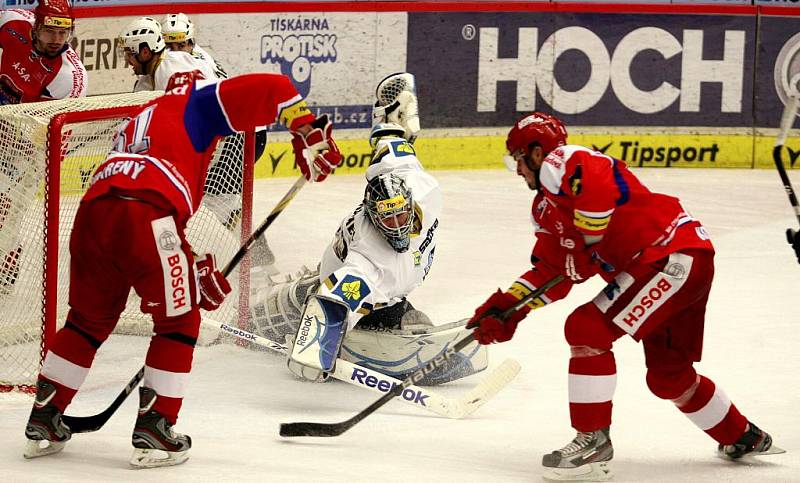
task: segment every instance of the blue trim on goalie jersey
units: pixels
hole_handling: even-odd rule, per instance
[[[218,83],[209,83],[198,89],[195,82],[186,105],[183,118],[185,128],[195,150],[200,153],[207,150],[216,137],[230,135],[234,133],[230,126],[217,94]]]
[[[419,357],[420,349],[405,358],[393,361],[368,357],[362,354],[350,350],[345,344],[341,349],[355,359],[355,364],[399,379],[404,379],[412,374],[421,366],[429,361],[439,357],[448,350],[451,343],[447,343],[438,354],[425,361]],[[451,354],[446,361],[445,365],[437,367],[434,371],[426,374],[424,378],[416,383],[420,385],[437,385],[456,380],[476,372],[470,361],[480,350],[482,346],[477,345],[467,354],[460,352]],[[415,367],[403,371],[397,370],[393,371],[389,368],[403,365],[415,358]]]
[[[352,312],[356,312],[364,299],[371,293],[371,289],[364,279],[350,274],[345,275],[340,282],[333,273],[322,282],[330,291],[334,295],[343,301],[349,307]],[[365,310],[372,310],[372,304],[364,303]]]

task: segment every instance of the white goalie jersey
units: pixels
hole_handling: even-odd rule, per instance
[[[320,266],[320,281],[319,296],[340,301],[348,306],[348,329],[352,329],[361,318],[375,310],[398,303],[424,282],[433,262],[436,245],[436,233],[442,208],[442,195],[438,181],[426,172],[417,158],[413,146],[401,138],[384,138],[378,142],[371,163],[366,173],[367,181],[379,175],[390,172],[403,178],[412,194],[417,221],[411,236],[410,246],[405,252],[397,253],[371,222],[363,207],[359,206],[340,226],[332,242],[325,250]]]

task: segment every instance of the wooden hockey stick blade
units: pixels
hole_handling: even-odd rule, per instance
[[[317,423],[309,422],[281,423],[279,433],[283,437],[315,436],[320,437],[334,437],[342,434],[388,402],[397,395],[401,394],[404,388],[423,378],[429,372],[441,365],[454,354],[458,352],[474,341],[474,332],[461,339],[445,351],[436,359],[419,368],[403,381],[401,385],[395,387],[366,408],[347,420],[337,423]],[[498,315],[504,320],[511,314],[532,300],[543,295],[551,288],[564,280],[564,275],[558,275],[540,287],[525,296],[511,307]]]
[[[64,415],[62,419],[65,424],[69,427],[72,433],[80,433],[93,432],[99,430],[105,424],[137,386],[142,379],[144,374],[144,367],[142,367],[129,382],[120,394],[116,398],[109,407],[100,413],[90,416],[76,416]]]
[[[517,376],[521,369],[521,365],[516,360],[508,358],[494,370],[491,375],[485,378],[460,400],[459,407],[461,411],[457,418],[463,418],[470,415],[492,398],[504,388]]]

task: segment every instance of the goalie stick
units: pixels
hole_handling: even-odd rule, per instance
[[[775,143],[773,150],[773,160],[775,164],[787,195],[791,204],[799,224],[800,222],[800,205],[792,186],[782,160],[782,148],[791,129],[795,119],[800,101],[800,93],[790,93],[782,115],[780,125],[780,131]],[[789,227],[786,231],[787,239],[790,245],[793,244],[797,231]]]
[[[520,371],[520,364],[512,359],[507,359],[488,376],[461,398],[455,399],[447,398],[425,387],[410,385],[404,386],[400,400],[411,405],[430,411],[440,416],[455,419],[464,418],[475,411],[512,381]],[[331,377],[347,383],[379,393],[385,393],[404,383],[398,379],[340,358],[336,362]],[[217,328],[228,334],[285,355],[288,350],[287,346],[258,335],[239,329],[209,318],[204,318],[202,322],[208,326]]]
[[[98,431],[105,424],[142,380],[144,375],[144,365],[133,377],[108,408],[100,413],[89,416],[77,416],[63,415],[63,421],[70,429],[72,433],[81,433]],[[275,206],[267,217],[256,229],[222,270],[222,274],[227,277],[247,253],[255,242],[269,227],[296,195],[306,182],[306,178],[301,175],[289,190]]]
[[[367,407],[349,419],[336,423],[324,423],[304,422],[282,423],[279,430],[280,436],[285,437],[313,436],[320,437],[334,437],[342,434],[374,412],[396,396],[400,395],[404,389],[411,386],[417,381],[424,377],[426,373],[433,370],[445,362],[448,358],[474,341],[474,332],[460,340],[438,358],[419,368],[390,391]],[[511,307],[496,316],[503,320],[530,301],[541,296],[564,279],[564,275],[558,275],[521,299]],[[482,316],[496,315],[491,310]]]

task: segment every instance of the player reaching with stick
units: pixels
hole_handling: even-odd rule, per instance
[[[593,300],[575,309],[565,322],[565,335],[572,352],[569,365],[569,405],[571,422],[578,434],[569,444],[543,457],[544,477],[557,480],[604,480],[612,477],[610,462],[614,454],[610,436],[612,400],[616,382],[616,365],[612,347],[614,341],[627,334],[643,344],[647,369],[647,385],[657,397],[669,400],[698,427],[719,443],[719,453],[730,458],[781,452],[766,433],[742,415],[718,385],[695,371],[693,364],[701,360],[705,310],[714,272],[714,249],[701,223],[685,211],[676,197],[650,192],[628,169],[623,162],[584,147],[566,144],[567,133],[561,121],[549,115],[537,112],[521,118],[510,131],[506,143],[510,156],[509,167],[516,163],[516,171],[536,193],[531,210],[537,239],[531,257],[533,266],[511,285],[509,291],[493,293],[476,311],[470,323],[477,326],[475,336],[483,344],[511,340],[518,323],[532,310],[565,297],[573,285],[599,274],[609,283]],[[566,279],[513,314],[505,323],[486,312],[500,313],[559,274]]]
[[[296,162],[309,180],[322,181],[341,161],[341,155],[331,136],[332,126],[325,116],[316,119],[285,75],[252,74],[219,81],[200,81],[183,85],[144,105],[139,113],[120,128],[112,152],[94,174],[79,207],[70,241],[70,310],[64,327],[58,332],[47,353],[38,380],[35,402],[25,432],[29,442],[24,455],[29,458],[59,452],[72,435],[61,417],[89,372],[95,353],[115,327],[132,287],[142,299],[141,310],[152,315],[154,333],[147,354],[138,415],[131,439],[135,449],[130,463],[138,468],[179,464],[188,458],[191,438],[173,431],[185,393],[200,322],[199,309],[214,310],[221,304],[231,287],[218,270],[212,253],[195,258],[184,234],[187,222],[201,204],[206,174],[213,151],[221,137],[267,125],[278,119],[293,133]]]

